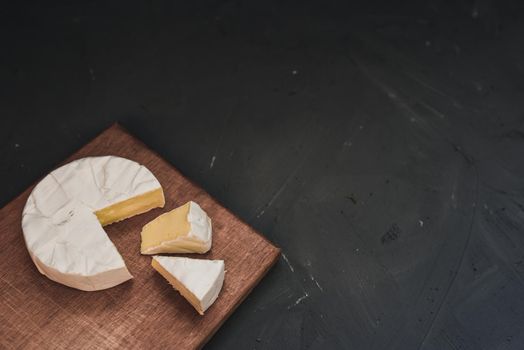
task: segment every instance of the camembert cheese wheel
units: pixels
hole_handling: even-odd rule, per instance
[[[156,178],[147,168],[131,160],[114,156],[102,156],[79,159],[54,170],[36,185],[29,197],[23,210],[22,227],[25,241],[30,255],[38,270],[52,280],[71,287],[87,291],[95,291],[112,287],[132,278],[121,256],[105,232],[103,226],[146,212],[157,207],[163,207],[165,203],[162,187]]]

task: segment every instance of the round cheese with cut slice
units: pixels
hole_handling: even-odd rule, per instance
[[[121,256],[102,227],[145,212],[157,207],[163,207],[165,203],[162,187],[154,175],[145,167],[131,160],[114,156],[83,158],[64,165],[53,171],[37,184],[30,195],[23,210],[22,225],[24,237],[30,256],[40,272],[52,280],[71,287],[87,291],[101,290],[112,287],[132,278]]]
[[[206,310],[215,302],[222,288],[224,279],[225,267],[223,260],[213,260],[195,259],[182,257],[154,256],[152,260],[152,266],[156,270],[196,309],[199,314],[203,315]]]

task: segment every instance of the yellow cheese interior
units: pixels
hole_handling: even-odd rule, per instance
[[[190,208],[189,202],[182,206],[161,215],[144,226],[141,233],[142,240],[141,247],[141,254],[172,253],[205,253],[209,248],[200,241],[188,236],[191,228],[187,218]]]
[[[182,296],[195,308],[200,315],[204,315],[201,305],[199,301],[194,294],[172,275],[166,270],[153,258],[151,263],[152,267],[160,273],[177,291],[179,291]]]
[[[164,195],[162,188],[161,188],[139,195],[94,212],[102,226],[105,226],[131,217],[140,214],[144,213],[154,208],[163,207],[165,203]]]

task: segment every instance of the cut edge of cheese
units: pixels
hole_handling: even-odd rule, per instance
[[[151,263],[152,267],[164,277],[172,286],[176,290],[191,304],[200,315],[204,315],[205,311],[216,301],[223,285],[225,272],[223,260],[214,260],[196,259],[180,257],[154,256]],[[189,286],[184,283],[184,279],[189,284],[195,283],[198,279],[197,285],[193,286]],[[196,295],[196,289],[200,289],[198,292],[200,296]],[[206,267],[209,273],[206,276]]]
[[[97,217],[101,225],[104,226],[127,219],[134,216],[145,213],[156,208],[163,208],[165,204],[165,197],[162,188],[160,188],[147,192],[112,205],[99,210],[94,213]]]
[[[207,252],[211,249],[212,241],[212,222],[204,210],[196,202],[190,201],[185,204],[159,216],[148,223],[142,228],[141,235],[141,254],[147,255],[151,255],[163,253],[197,253],[202,254]]]

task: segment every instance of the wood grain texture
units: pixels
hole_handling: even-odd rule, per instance
[[[165,191],[166,207],[106,227],[106,231],[123,257],[134,279],[107,290],[95,292],[83,292],[55,283],[39,273],[29,257],[23,239],[20,222],[22,209],[33,185],[0,210],[0,341],[0,348],[68,349],[73,348],[165,348],[190,349],[202,347],[272,266],[280,255],[278,249],[222,206],[207,193],[184,177],[180,172],[116,124],[108,129],[69,158],[66,162],[87,156],[114,155],[132,159],[146,166],[157,176]],[[151,257],[140,255],[140,231],[142,226],[160,214],[183,204],[191,199],[200,204],[213,220],[213,246],[210,252],[199,257],[225,260],[226,274],[223,288],[217,302],[201,317],[150,265]]]

